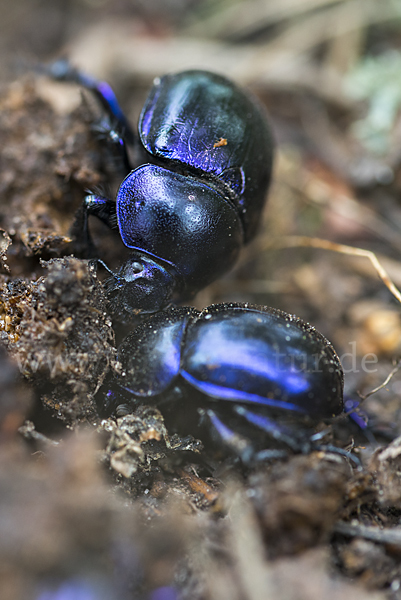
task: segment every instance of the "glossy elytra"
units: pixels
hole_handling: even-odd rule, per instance
[[[316,329],[294,316],[275,309],[244,304],[222,304],[209,307],[200,312],[192,308],[173,308],[149,317],[135,328],[121,344],[118,356],[123,370],[116,379],[105,400],[109,410],[119,403],[134,405],[138,402],[157,405],[171,426],[187,432],[202,421],[208,423],[217,438],[245,461],[254,457],[256,452],[264,458],[272,440],[298,451],[310,448],[310,437],[306,439],[304,427],[340,414],[343,410],[343,373],[340,361],[332,345]]]
[[[243,244],[254,236],[264,204],[271,176],[273,143],[264,111],[254,98],[225,77],[205,71],[193,70],[165,76],[155,80],[139,118],[139,137],[148,161],[129,173],[122,183],[115,201],[92,193],[85,200],[86,213],[95,215],[111,228],[118,227],[123,244],[131,250],[130,257],[107,283],[113,297],[114,311],[125,315],[135,312],[153,313],[174,301],[184,301],[233,267]],[[61,61],[53,66],[53,75],[59,78],[74,79],[93,91],[131,139],[131,131],[110,88],[105,84],[84,76]],[[117,140],[127,157],[123,140],[117,136]],[[110,138],[117,135],[110,129]]]

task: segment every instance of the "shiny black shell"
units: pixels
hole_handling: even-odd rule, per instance
[[[254,235],[264,203],[272,169],[273,142],[264,111],[254,98],[225,77],[201,70],[193,70],[164,76],[156,80],[143,108],[139,122],[139,135],[144,148],[154,157],[170,168],[191,172],[218,189],[224,197],[235,205],[243,224],[245,242]]]
[[[159,403],[166,395],[178,393],[185,398],[189,408],[194,394],[189,390],[196,389],[205,400],[221,407],[228,404],[247,405],[253,410],[271,409],[316,419],[330,418],[343,412],[343,369],[332,344],[313,327],[296,317],[273,308],[240,304],[211,305],[200,313],[192,308],[173,308],[153,316],[142,323],[124,340],[119,349],[119,359],[123,366],[123,372],[117,382],[138,399]]]

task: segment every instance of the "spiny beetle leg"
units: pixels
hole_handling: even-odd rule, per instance
[[[84,200],[84,206],[88,215],[93,215],[95,216],[111,229],[118,229],[117,221],[116,202],[105,197],[95,194],[88,194]]]
[[[96,258],[98,253],[91,236],[88,225],[88,210],[83,202],[81,206],[76,213],[74,221],[70,229],[70,235],[74,240],[74,253],[81,258]]]
[[[92,92],[99,101],[110,117],[112,121],[116,119],[122,132],[123,137],[131,144],[134,142],[135,137],[132,129],[122,110],[112,89],[108,83],[96,79],[82,72],[71,65],[67,59],[60,59],[49,66],[49,74],[56,80],[76,82]]]
[[[121,158],[125,172],[128,173],[132,170],[132,166],[129,157],[126,143],[118,129],[108,115],[92,126],[93,130],[101,140],[105,140],[112,144],[116,149]]]
[[[125,172],[130,172],[132,169],[127,148],[126,143],[133,145],[135,138],[133,131],[121,108],[111,87],[106,82],[100,81],[80,71],[74,67],[66,59],[61,59],[50,65],[49,69],[50,75],[55,79],[61,81],[69,81],[77,83],[93,94],[107,114],[97,123],[91,128],[102,138],[109,142],[117,149],[124,166]]]
[[[70,230],[70,235],[75,239],[75,253],[79,256],[86,258],[97,258],[98,252],[90,234],[88,223],[88,216],[92,214],[96,216],[111,229],[117,228],[117,219],[116,215],[115,202],[96,194],[88,194],[85,198],[79,210],[77,211],[74,222]]]

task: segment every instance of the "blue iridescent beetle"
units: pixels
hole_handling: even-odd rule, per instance
[[[263,112],[257,103],[226,78],[203,71],[188,71],[156,80],[139,119],[139,137],[151,163],[145,164],[130,172],[121,185],[115,202],[94,194],[87,196],[85,204],[86,213],[95,215],[112,228],[117,224],[124,244],[133,251],[131,257],[112,277],[108,288],[117,292],[113,308],[122,314],[157,312],[172,301],[188,298],[233,266],[242,245],[254,235],[269,185],[272,161],[272,138]],[[274,309],[231,304],[213,306],[199,312],[192,308],[170,308],[141,322],[119,347],[119,358],[124,370],[115,380],[105,399],[106,412],[122,402],[132,406],[143,402],[157,405],[174,428],[188,431],[200,421],[211,426],[214,435],[245,462],[282,455],[282,451],[268,448],[268,438],[298,452],[315,448],[322,435],[305,436],[305,427],[343,412],[343,376],[341,364],[331,344],[312,327],[295,317]],[[128,139],[133,137],[111,89],[105,84],[63,67],[57,77],[77,80],[95,93],[107,110],[125,128]],[[109,134],[120,145],[128,162],[123,140],[110,128]]]
[[[96,194],[89,194],[84,201],[87,214],[95,215],[111,228],[118,227],[123,244],[132,251],[129,258],[108,282],[108,290],[113,296],[114,311],[124,314],[157,312],[171,302],[188,300],[200,290],[233,267],[242,246],[254,236],[264,204],[272,170],[273,141],[263,108],[253,98],[225,77],[201,70],[192,70],[161,77],[154,82],[139,118],[139,138],[149,161],[129,173],[120,186],[115,201]],[[110,86],[83,75],[62,61],[53,65],[52,75],[60,79],[74,79],[94,92],[111,115],[117,120],[128,139],[133,137]],[[116,142],[120,143],[127,158],[123,140],[117,136]]]
[[[243,462],[282,455],[286,450],[269,449],[269,440],[298,452],[316,448],[320,434],[314,437],[305,436],[305,427],[311,427],[319,421],[331,418],[343,412],[343,372],[340,361],[331,343],[315,329],[298,318],[276,309],[245,304],[223,304],[211,306],[200,312],[193,308],[174,307],[149,317],[137,326],[120,345],[118,356],[123,371],[116,377],[114,389],[110,389],[105,401],[109,409],[123,401],[130,411],[138,402],[159,406],[168,424],[176,429],[188,432],[201,421],[211,427],[215,437],[241,458]],[[348,454],[337,448],[331,448],[336,452]]]

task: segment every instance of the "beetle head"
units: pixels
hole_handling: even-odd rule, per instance
[[[146,314],[158,312],[168,305],[176,291],[177,279],[172,267],[139,252],[133,254],[120,268],[117,273],[113,274],[106,282],[106,290],[108,294],[112,312],[121,316],[125,320],[140,314]]]

